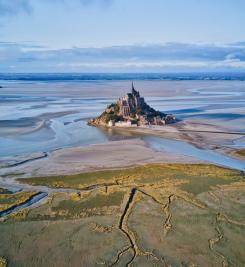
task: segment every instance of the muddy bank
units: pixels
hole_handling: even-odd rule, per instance
[[[25,201],[19,204],[17,204],[7,209],[0,212],[0,218],[1,218],[16,212],[20,210],[25,208],[30,207],[36,204],[48,196],[48,194],[44,192],[38,192]]]
[[[0,160],[0,168],[7,168],[16,167],[29,162],[36,160],[42,159],[48,157],[48,153],[46,152],[42,152],[38,153],[34,153],[30,155],[26,155],[13,157],[1,157]]]
[[[0,169],[0,176],[6,176],[6,174],[15,173],[20,173],[16,177],[24,177],[49,175],[70,174],[78,173],[86,171],[91,171],[105,169],[121,168],[149,163],[162,163],[166,162],[189,163],[196,163],[202,161],[190,157],[169,152],[158,152],[147,146],[144,141],[137,139],[130,139],[132,140],[116,141],[110,142],[106,144],[96,145],[92,145],[84,147],[80,147],[60,149],[49,153],[49,158],[45,157],[38,160],[26,160],[24,164],[19,164],[18,166],[14,166],[10,168],[4,168]]]

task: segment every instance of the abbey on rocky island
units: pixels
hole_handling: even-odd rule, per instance
[[[172,123],[176,122],[175,116],[157,111],[148,105],[145,101],[143,97],[141,97],[139,91],[136,91],[132,82],[132,87],[131,92],[121,98],[115,103],[109,105],[103,113],[98,117],[87,122],[91,125],[100,125],[112,127],[115,126],[127,127],[135,125],[135,126],[148,125],[163,125]]]

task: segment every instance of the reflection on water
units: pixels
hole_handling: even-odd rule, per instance
[[[172,140],[158,137],[152,137],[148,136],[143,138],[146,142],[149,145],[154,149],[158,151],[161,151],[170,152],[193,157],[197,159],[204,160],[214,164],[231,168],[238,169],[244,171],[245,171],[245,162],[241,160],[235,159],[228,156],[223,155],[210,150],[206,150],[200,149],[190,144],[180,141],[176,140]]]
[[[101,129],[87,126],[86,119],[99,115],[107,105],[115,101],[117,97],[127,92],[131,82],[111,81],[72,82],[66,81],[57,83],[53,81],[43,83],[37,82],[27,83],[18,81],[10,83],[6,82],[0,92],[0,156],[10,156],[41,151],[49,151],[58,148],[103,143],[113,140],[117,140],[136,137],[126,132]],[[189,119],[221,126],[228,130],[235,131],[245,131],[245,98],[244,83],[236,81],[230,82],[219,82],[209,81],[205,82],[191,81],[180,82],[152,81],[137,81],[136,86],[142,93],[150,105],[159,110],[176,114],[178,118],[185,120]],[[234,167],[235,162],[221,156],[222,160],[215,152],[197,150],[184,143],[178,143],[178,151],[174,151],[174,146],[170,146],[171,151],[184,154],[191,151],[191,156],[202,159],[210,158],[215,163]],[[163,147],[163,140],[152,139],[156,147]],[[240,140],[233,144],[240,147],[245,147],[244,140]],[[165,149],[170,141],[165,141]],[[238,168],[243,168],[238,163]]]
[[[0,156],[9,156],[21,154],[26,154],[35,152],[40,151],[45,151],[47,152],[58,148],[101,143],[107,142],[108,140],[107,136],[102,132],[98,129],[94,127],[90,127],[86,125],[86,121],[81,121],[75,122],[68,124],[64,124],[63,120],[67,118],[59,118],[50,120],[50,130],[54,133],[48,137],[47,131],[41,134],[39,131],[26,135],[13,138],[4,137],[0,137],[1,148],[0,152]]]

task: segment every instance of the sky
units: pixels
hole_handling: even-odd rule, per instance
[[[0,72],[150,72],[227,71],[245,71],[245,18],[244,14],[245,6],[245,0],[125,0],[0,0]]]

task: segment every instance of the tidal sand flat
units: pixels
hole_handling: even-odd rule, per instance
[[[29,81],[14,82],[6,81],[2,82],[3,87],[0,93],[0,114],[0,139],[1,145],[0,156],[4,157],[39,152],[47,152],[60,148],[105,143],[111,140],[129,137],[135,137],[125,132],[121,133],[87,126],[87,120],[97,116],[104,110],[106,106],[112,103],[130,90],[131,81],[125,80],[117,81],[113,80],[85,81],[81,80],[77,81]],[[171,129],[169,136],[173,138],[181,138],[187,141],[191,140],[196,145],[200,143],[207,147],[211,145],[228,146],[234,145],[242,136],[238,135],[223,135],[210,132],[244,132],[245,119],[244,102],[244,81],[198,81],[194,80],[180,81],[139,80],[135,82],[135,86],[145,98],[148,104],[157,110],[175,115],[181,121],[171,128],[182,129],[181,135],[176,136]],[[202,132],[209,129],[210,133]],[[200,131],[195,133],[193,130]]]
[[[4,181],[6,186],[8,182],[14,184],[14,180],[19,177],[51,175],[74,174],[85,171],[89,171],[105,169],[111,169],[127,167],[149,163],[162,163],[166,162],[173,163],[197,163],[202,161],[190,156],[181,155],[176,153],[156,151],[149,146],[141,139],[128,139],[126,140],[115,141],[104,144],[91,145],[84,147],[69,148],[61,149],[48,153],[46,156],[42,154],[36,154],[29,158],[20,159],[16,161],[10,162],[10,158],[6,158],[2,163],[2,167],[0,170],[0,175],[6,178],[1,180],[2,184]],[[11,163],[8,166],[7,163]]]

